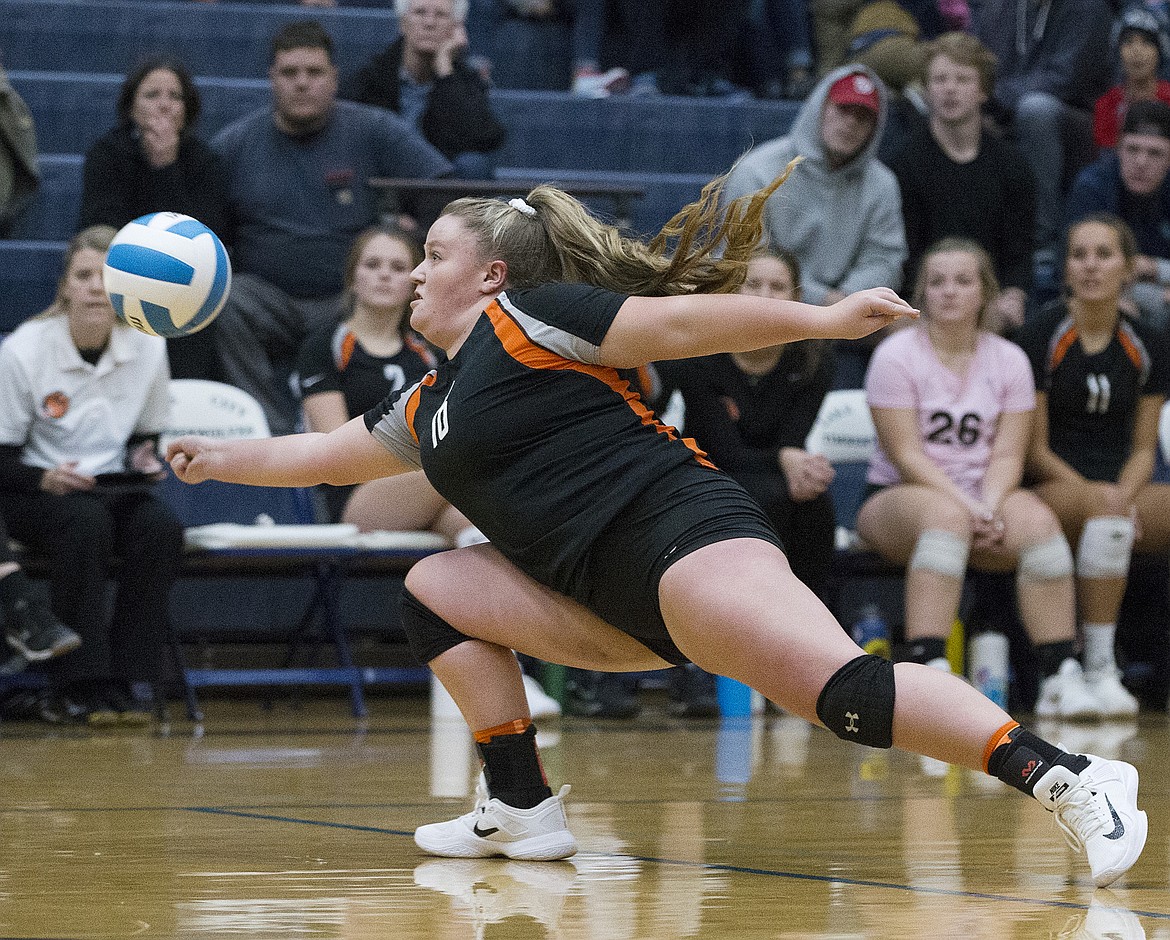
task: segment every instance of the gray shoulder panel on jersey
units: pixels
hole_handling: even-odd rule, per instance
[[[516,321],[529,339],[551,352],[569,359],[593,365],[599,364],[599,347],[567,331],[547,323],[532,316],[513,304],[505,295],[501,294],[497,299],[500,303]]]
[[[405,464],[415,469],[422,469],[419,445],[412,434],[406,418],[406,407],[412,396],[418,394],[420,382],[398,397],[391,409],[374,426],[371,432],[375,439],[393,455]]]

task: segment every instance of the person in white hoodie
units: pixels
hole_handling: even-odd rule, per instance
[[[832,71],[819,82],[802,107],[788,134],[752,149],[732,168],[724,193],[726,202],[757,190],[778,175],[792,158],[802,157],[784,190],[771,196],[764,211],[767,241],[794,253],[802,269],[802,294],[806,302],[828,305],[857,290],[881,286],[899,289],[907,251],[897,178],[876,157],[887,118],[888,91],[874,72],[856,63]],[[860,387],[869,350],[877,343],[876,339],[862,348],[855,342],[840,351],[836,384],[840,387]]]

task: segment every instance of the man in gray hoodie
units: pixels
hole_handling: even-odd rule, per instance
[[[899,188],[895,175],[876,158],[888,111],[888,92],[874,72],[855,63],[827,73],[808,97],[787,135],[758,146],[743,157],[732,170],[725,189],[726,201],[755,191],[779,175],[795,156],[804,158],[782,188],[770,198],[764,213],[768,240],[795,253],[802,267],[801,286],[805,302],[828,305],[855,291],[878,286],[899,289],[907,252]],[[838,366],[838,385],[860,383],[862,362],[850,363],[848,355]]]

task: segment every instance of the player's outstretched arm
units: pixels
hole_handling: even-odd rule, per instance
[[[622,304],[601,346],[601,364],[627,368],[658,360],[687,358],[723,352],[740,352],[805,339],[859,339],[899,319],[918,316],[918,312],[889,288],[871,288],[851,295],[828,307],[739,294],[630,297]]]
[[[223,440],[195,436],[179,437],[167,447],[167,459],[179,479],[192,484],[209,480],[265,486],[299,487],[320,484],[347,485],[398,474],[413,469],[397,459],[376,441],[366,428],[362,417],[358,416],[329,434],[312,433],[253,440]]]

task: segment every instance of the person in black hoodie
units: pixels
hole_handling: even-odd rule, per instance
[[[100,224],[119,228],[140,216],[159,211],[172,211],[192,216],[216,232],[225,242],[230,241],[227,173],[221,158],[191,130],[201,111],[200,97],[188,69],[171,56],[146,59],[126,77],[118,97],[116,125],[93,144],[85,156],[79,230]],[[212,325],[190,336],[168,341],[168,353],[173,377],[219,379]]]
[[[466,61],[468,39],[465,27],[468,0],[396,0],[400,36],[382,52],[375,56],[343,85],[341,97],[391,110],[418,128],[425,138],[455,165],[455,176],[470,179],[491,179],[496,165],[490,155],[503,144],[506,132],[491,108],[486,80]]]

